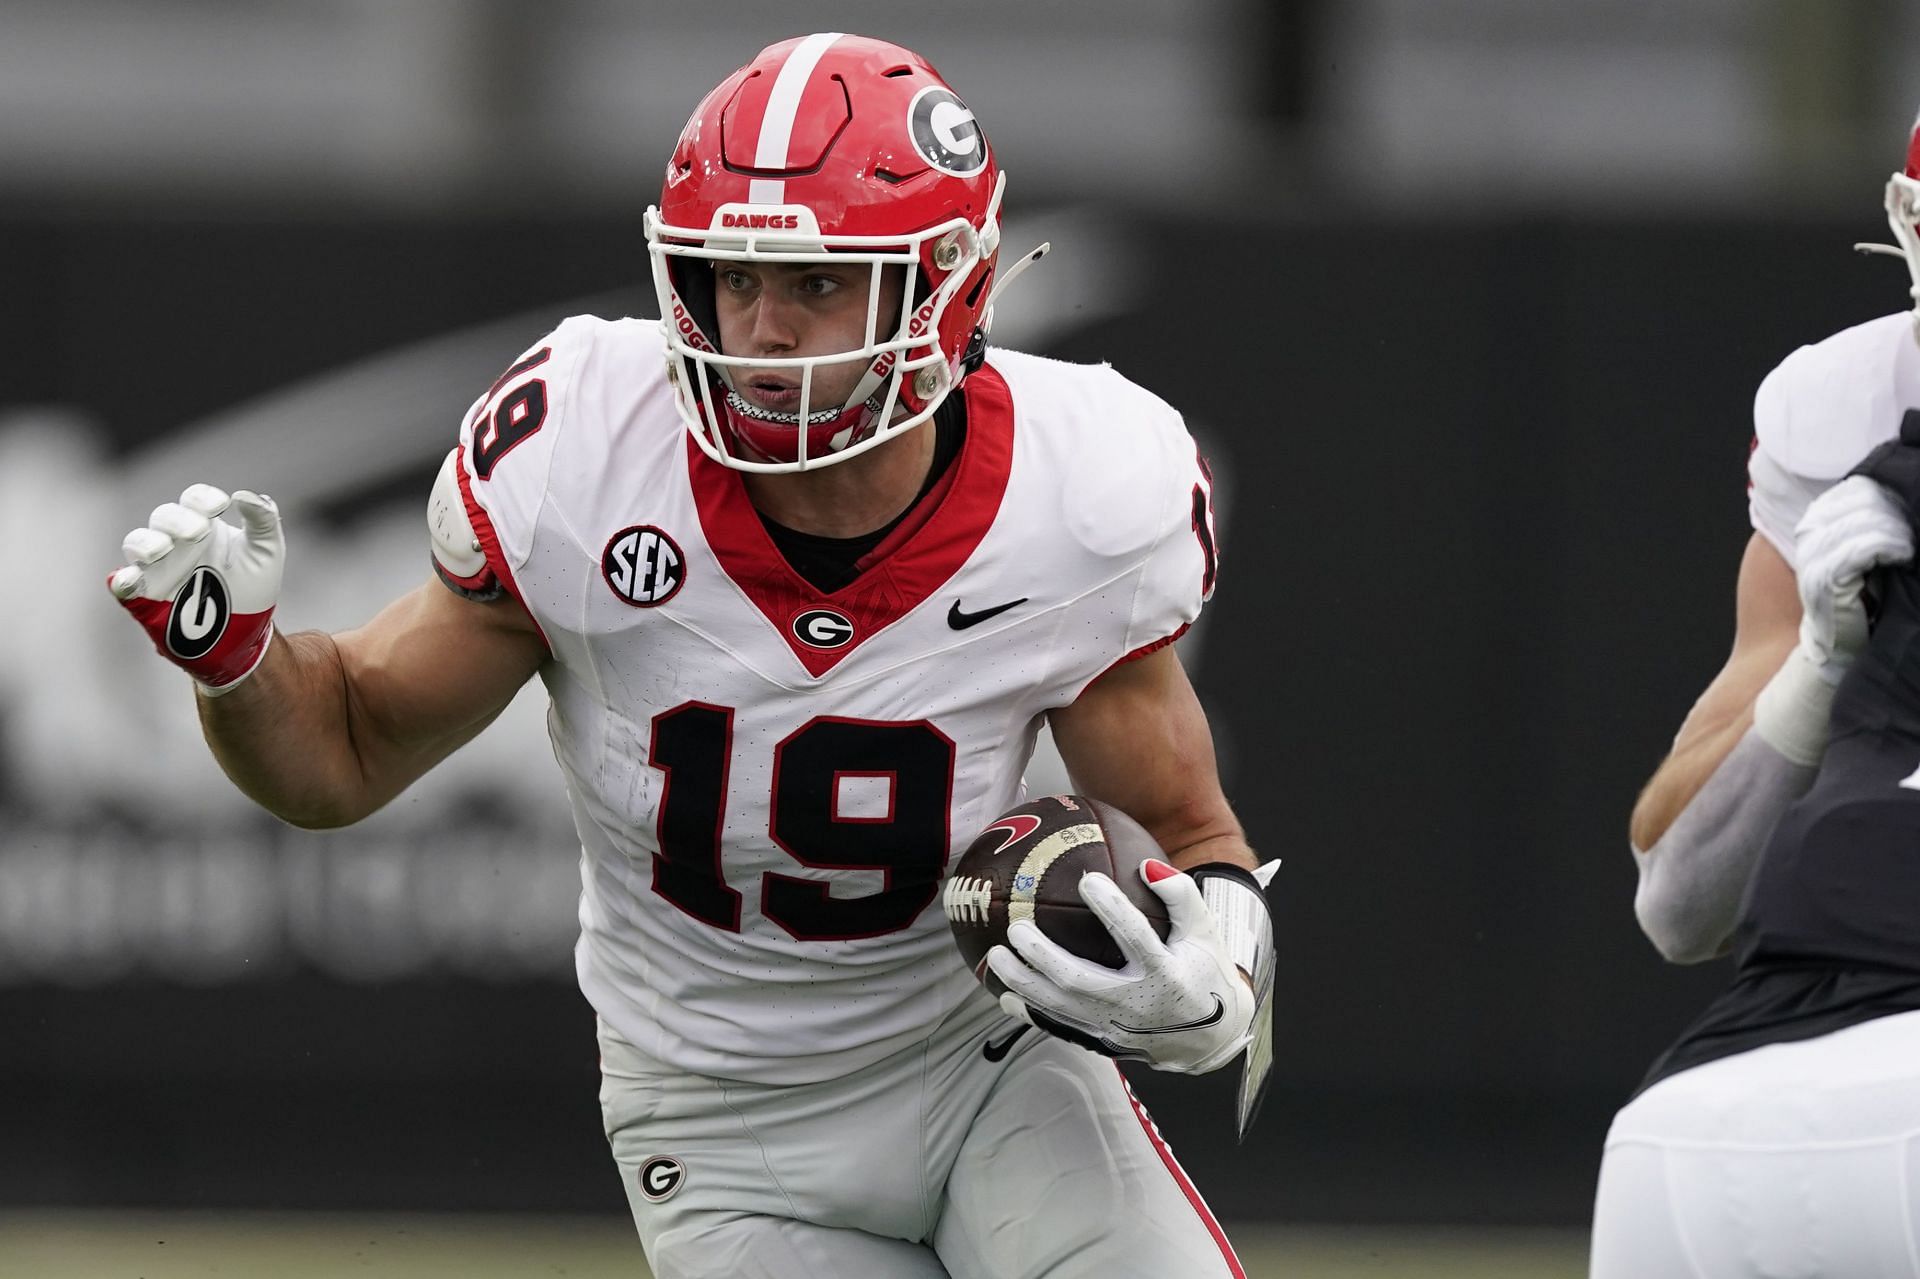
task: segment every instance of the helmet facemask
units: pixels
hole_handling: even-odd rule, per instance
[[[655,207],[646,213],[645,230],[668,348],[669,371],[680,416],[702,450],[715,461],[742,471],[785,472],[813,469],[852,457],[928,420],[966,372],[962,356],[978,346],[972,324],[965,335],[949,333],[949,306],[962,297],[954,317],[971,313],[991,279],[999,241],[998,210],[1005,182],[1000,180],[978,225],[960,216],[903,236],[821,235],[812,210],[804,205],[727,205],[716,211],[710,228],[668,225]],[[722,353],[711,274],[734,263],[866,265],[866,320],[861,346],[848,351],[786,358]],[[791,414],[767,410],[738,395],[734,376],[744,368],[798,376],[801,401]],[[837,403],[819,403],[814,382],[823,365],[864,364],[852,393]],[[882,314],[884,275],[891,269],[904,276],[899,305]]]
[[[1884,192],[1884,205],[1889,225],[1896,242],[1894,246],[1865,243],[1854,246],[1859,252],[1904,257],[1912,282],[1909,293],[1913,303],[1912,318],[1916,340],[1920,340],[1920,118],[1916,120],[1909,138],[1907,160],[1904,171],[1891,174]]]
[[[1920,179],[1906,174],[1895,174],[1890,177],[1885,194],[1885,205],[1891,230],[1908,267],[1912,281],[1910,296],[1914,304],[1913,312],[1916,340],[1920,340],[1920,224],[1920,192]]]

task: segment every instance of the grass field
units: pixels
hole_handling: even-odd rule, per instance
[[[0,1212],[0,1279],[414,1279],[646,1279],[648,1271],[625,1218],[379,1215],[224,1215],[69,1212]],[[1579,1231],[1242,1227],[1231,1231],[1251,1279],[1578,1279],[1584,1272],[1586,1237]]]

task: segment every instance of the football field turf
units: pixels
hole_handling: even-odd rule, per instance
[[[194,1214],[2,1211],[0,1215],[0,1276],[14,1279],[477,1279],[646,1279],[648,1272],[625,1218],[583,1217],[283,1214]],[[1584,1274],[1585,1232],[1506,1229],[1319,1227],[1239,1227],[1232,1232],[1250,1279],[1576,1279]]]

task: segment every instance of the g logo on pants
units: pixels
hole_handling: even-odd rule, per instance
[[[661,1202],[671,1197],[682,1185],[686,1176],[684,1167],[678,1160],[671,1157],[657,1156],[646,1161],[639,1171],[637,1178],[640,1193],[650,1202]]]

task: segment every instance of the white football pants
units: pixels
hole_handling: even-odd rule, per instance
[[[1020,1028],[981,992],[926,1040],[854,1075],[817,1084],[775,1087],[689,1075],[666,1069],[601,1025],[603,1120],[647,1256],[660,1279],[1245,1279],[1223,1234],[1110,1061],[1031,1029],[997,1062],[982,1050]]]
[[[1920,1011],[1885,1017],[1807,1041],[1770,1045],[1693,1068],[1659,1082],[1619,1111],[1608,1135],[1599,1177],[1593,1230],[1590,1279],[1920,1279]]]

